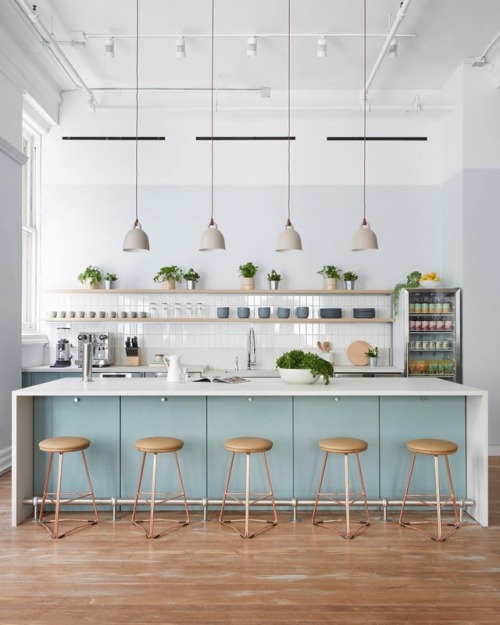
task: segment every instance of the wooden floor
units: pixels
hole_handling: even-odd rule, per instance
[[[305,513],[298,523],[289,522],[285,512],[280,513],[279,526],[247,542],[214,519],[205,524],[195,512],[192,524],[154,541],[145,539],[141,531],[130,524],[130,515],[114,523],[105,511],[98,525],[53,542],[45,529],[30,521],[17,528],[10,527],[10,475],[0,477],[0,621],[1,625],[90,624],[237,625],[340,624],[378,625],[389,624],[461,624],[476,625],[500,623],[500,457],[490,458],[490,526],[487,530],[468,520],[448,541],[439,544],[398,525],[395,517],[385,524],[375,512],[372,525],[352,541],[346,541],[327,530],[313,526]]]

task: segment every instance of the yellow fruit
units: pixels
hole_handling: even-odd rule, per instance
[[[440,281],[440,277],[436,275],[435,275],[434,279],[437,283],[438,282]]]

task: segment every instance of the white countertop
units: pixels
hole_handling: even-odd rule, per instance
[[[333,378],[327,386],[320,381],[312,385],[296,384],[289,384],[278,378],[251,379],[247,382],[238,384],[213,383],[189,381],[183,384],[167,382],[165,378],[141,378],[95,379],[90,382],[83,382],[77,377],[69,377],[13,391],[13,397],[52,396],[159,396],[165,395],[174,396],[340,396],[418,396],[422,395],[435,396],[484,396],[488,393],[483,390],[434,378],[404,378],[400,377],[378,378]]]

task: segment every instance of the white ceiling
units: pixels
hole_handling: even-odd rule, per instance
[[[500,0],[413,0],[397,34],[414,34],[416,37],[400,37],[398,58],[385,58],[371,88],[388,90],[401,89],[425,90],[441,88],[452,73],[467,57],[479,57],[500,30]],[[89,87],[135,87],[135,31],[135,0],[39,0],[37,10],[42,21],[60,43],[62,49]],[[362,37],[328,37],[329,34],[363,34],[363,0],[291,0],[292,53],[291,58],[291,89],[362,89],[363,50]],[[287,34],[287,0],[215,0],[215,70],[218,86],[228,88],[269,87],[274,90],[287,88],[287,37],[258,37],[266,34]],[[210,87],[210,36],[211,22],[211,0],[140,0],[140,87]],[[386,34],[400,6],[399,0],[367,0],[367,34]],[[368,37],[368,74],[384,43],[384,37]],[[91,35],[115,35],[115,58],[107,58],[104,52],[104,38]],[[328,52],[327,58],[316,58],[317,35],[327,34]],[[258,38],[258,52],[256,58],[246,57],[246,38],[251,35]],[[175,57],[175,38],[185,36],[187,56],[181,59]],[[84,32],[87,38],[84,46],[71,46],[72,32]],[[492,54],[499,51],[500,41],[492,49]],[[236,37],[224,37],[220,35],[240,35]]]

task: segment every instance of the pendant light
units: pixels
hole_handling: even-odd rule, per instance
[[[129,252],[138,252],[150,250],[148,235],[143,230],[138,218],[138,176],[139,172],[138,163],[138,148],[139,142],[138,138],[139,134],[138,122],[139,118],[139,0],[136,0],[136,94],[135,127],[135,215],[136,217],[132,229],[127,232],[124,239],[123,250]]]
[[[290,0],[288,0],[288,86],[287,90],[288,98],[288,103],[287,107],[288,115],[288,140],[287,144],[288,150],[288,171],[287,194],[287,221],[284,230],[279,234],[276,247],[276,251],[280,252],[285,251],[302,250],[301,236],[295,231],[290,218],[290,196],[291,186],[290,182],[291,174],[291,169],[290,165],[291,159],[291,141],[290,137],[291,133],[290,114],[290,85],[291,63],[290,59],[291,55],[291,17]]]
[[[366,0],[363,0],[364,8],[364,20],[363,43],[364,49],[363,96],[363,218],[359,230],[354,234],[352,242],[352,251],[360,251],[374,249],[378,249],[378,243],[376,234],[371,229],[369,224],[366,219],[366,148],[367,142],[366,138],[367,98],[367,90],[366,86],[367,82],[367,29],[366,24],[367,20],[366,15]]]
[[[213,217],[214,211],[214,44],[215,0],[212,0],[211,37],[211,216],[208,227],[202,234],[199,251],[211,251],[219,249],[226,250],[224,237],[221,231],[219,231]]]

